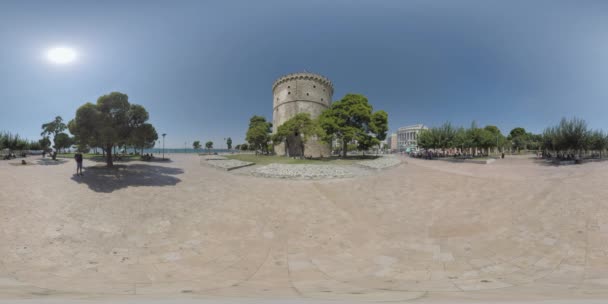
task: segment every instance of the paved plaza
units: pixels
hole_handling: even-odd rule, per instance
[[[236,174],[202,164],[198,155],[173,155],[173,162],[133,162],[118,164],[116,169],[89,168],[98,164],[85,160],[85,177],[74,176],[75,166],[71,159],[55,163],[28,157],[29,166],[12,165],[18,161],[0,161],[0,300],[40,299],[54,303],[63,299],[112,299],[122,304],[143,299],[181,298],[234,303],[350,303],[358,301],[413,301],[438,303],[480,301],[535,301],[559,299],[600,301],[608,297],[608,162],[558,167],[537,162],[528,157],[512,157],[484,165],[404,158],[400,165],[367,175],[325,180],[290,180]]]

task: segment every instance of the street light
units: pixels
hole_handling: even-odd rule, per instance
[[[165,141],[165,136],[168,134],[164,133],[162,134],[163,140],[163,153],[162,151],[163,156],[162,157],[164,161],[165,158],[164,157]]]

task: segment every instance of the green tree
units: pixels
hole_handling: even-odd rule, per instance
[[[30,147],[28,141],[22,138],[17,134],[13,134],[8,132],[0,132],[0,149],[19,150],[26,150]]]
[[[65,149],[69,147],[73,144],[73,141],[68,134],[64,133],[60,133],[55,136],[55,149],[60,150]]]
[[[603,146],[602,139],[603,132],[593,132],[588,129],[585,121],[580,119],[575,118],[569,119],[563,118],[557,126],[547,128],[543,133],[542,138],[542,148],[546,150],[550,150],[558,152],[575,152],[580,155],[581,152],[591,149],[598,150]]]
[[[64,122],[63,124],[63,120],[61,116],[56,116],[54,120],[50,122],[44,124],[40,127],[43,129],[41,136],[45,137],[51,135],[53,136],[53,141],[55,144],[55,148],[58,149],[56,145],[56,139],[57,135],[61,133],[68,128]]]
[[[524,128],[520,127],[515,127],[517,128],[512,129],[507,137],[507,139],[511,141],[512,147],[516,149],[518,153],[523,149],[525,149],[528,145],[528,138],[527,134],[528,134]]]
[[[235,146],[235,150],[241,150],[241,146],[242,145],[238,144]]]
[[[595,130],[590,134],[589,143],[589,147],[591,150],[598,151],[599,153],[600,159],[602,156],[602,152],[608,149],[608,136],[601,130]]]
[[[246,139],[249,144],[249,148],[255,150],[260,150],[268,154],[268,145],[271,139],[272,123],[266,121],[265,117],[254,115],[250,120],[249,126],[248,130],[246,134]]]
[[[436,133],[436,132],[434,128],[430,128],[430,129],[423,130],[422,129],[418,135],[417,142],[418,146],[424,149],[433,149],[437,148]]]
[[[153,148],[155,144],[158,139],[158,135],[155,129],[151,124],[147,123],[143,123],[142,125],[136,126],[131,129],[131,134],[129,142],[132,146],[141,149],[142,156],[144,149],[148,148]]]
[[[309,113],[299,113],[282,124],[277,128],[277,132],[272,137],[273,144],[285,143],[288,151],[298,150],[300,156],[304,156],[306,142],[313,136],[321,136],[321,130],[316,121],[312,120]]]
[[[588,130],[586,122],[583,119],[573,118],[569,120],[563,118],[560,123],[559,128],[558,126],[560,141],[562,142],[562,146],[567,149],[579,153],[579,155],[582,150],[586,150],[591,132]]]
[[[348,150],[348,144],[354,140],[363,143],[358,147],[363,148],[379,141],[386,137],[388,118],[385,111],[379,111],[373,114],[373,107],[369,104],[368,100],[365,96],[358,94],[347,94],[339,101],[335,102],[319,116],[319,124],[325,133],[324,138],[325,142],[331,142],[333,138],[337,139],[341,144],[342,148],[342,155],[346,157]],[[370,137],[376,138],[371,141]]]
[[[40,146],[40,149],[45,151],[49,149],[51,145],[51,142],[48,136],[44,136],[43,138],[38,141]]]
[[[211,141],[207,141],[205,144],[206,149],[208,150],[213,149],[213,142]]]
[[[527,133],[525,129],[521,127],[516,127],[510,131],[509,136],[511,139],[520,136],[525,136]]]
[[[96,104],[91,103],[87,103],[81,106],[76,112],[76,117],[68,125],[70,132],[75,135],[77,143],[81,145],[97,146],[102,148],[105,151],[107,167],[113,166],[112,149],[116,146],[123,145],[130,142],[137,142],[134,138],[139,139],[148,144],[152,143],[152,138],[145,137],[152,134],[150,127],[145,125],[148,118],[148,114],[142,106],[129,103],[127,95],[119,92],[113,92],[99,97]],[[146,134],[141,138],[142,134]]]
[[[194,141],[192,145],[193,147],[193,149],[198,150],[201,148],[201,144],[199,140],[195,140],[197,141]]]
[[[249,147],[247,143],[244,143],[240,145],[240,150],[245,151],[246,151],[250,148]]]
[[[493,137],[493,141],[491,146],[489,147],[503,148],[506,144],[506,139],[504,135],[503,135],[498,127],[493,125],[487,125],[484,129],[489,132]]]
[[[232,149],[232,140],[229,136],[226,141],[227,149],[230,150]]]

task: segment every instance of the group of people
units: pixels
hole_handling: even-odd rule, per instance
[[[11,159],[16,158],[16,155],[14,153],[10,152],[9,153],[3,156],[3,160],[7,160]]]
[[[418,158],[430,159],[439,158],[451,157],[461,159],[471,158],[478,157],[487,157],[489,154],[479,153],[475,155],[467,153],[463,153],[459,151],[454,152],[452,151],[428,150],[421,150],[417,151],[408,153],[411,157]],[[501,158],[504,158],[504,151],[501,155]]]
[[[153,154],[152,154],[147,153],[143,155],[142,154],[141,159],[145,161],[149,161],[153,159],[154,158]]]

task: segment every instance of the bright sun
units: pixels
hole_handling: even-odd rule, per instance
[[[71,62],[75,60],[76,58],[76,54],[75,50],[70,48],[64,47],[57,47],[50,49],[47,53],[47,57],[52,63],[59,64],[66,64]]]

